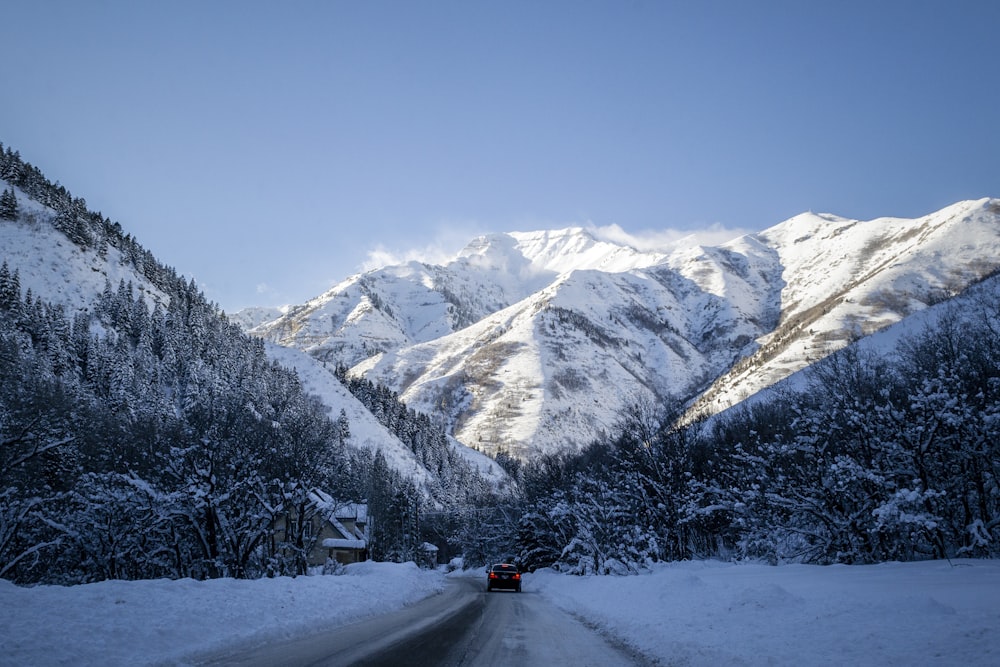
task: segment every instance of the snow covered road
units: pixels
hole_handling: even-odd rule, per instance
[[[554,665],[609,667],[641,664],[637,657],[623,653],[564,611],[560,610],[536,592],[485,592],[483,577],[465,576],[451,579],[444,592],[405,609],[322,633],[294,640],[215,657],[201,664],[213,667],[267,667],[283,665],[394,667],[400,665],[419,665],[483,667],[502,665],[550,667]]]

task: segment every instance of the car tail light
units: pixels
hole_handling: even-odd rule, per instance
[[[518,580],[522,579],[520,573],[516,573],[513,575],[513,579]]]
[[[489,579],[497,579],[498,577],[496,573],[492,572],[490,572],[489,577]]]

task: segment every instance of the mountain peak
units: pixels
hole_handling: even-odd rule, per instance
[[[568,227],[563,229],[500,233],[479,237],[472,242],[460,253],[460,257],[484,268],[500,268],[517,273],[536,275],[545,274],[556,276],[578,270],[598,270],[610,272],[620,272],[653,265],[665,258],[662,253],[642,252],[628,245],[600,239],[584,227]]]

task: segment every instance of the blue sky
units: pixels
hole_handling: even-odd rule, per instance
[[[302,302],[382,256],[457,249],[477,233],[586,225],[619,227],[636,236],[705,229],[758,231],[808,209],[851,217],[920,216],[962,199],[1000,195],[1000,52],[997,48],[1000,1],[934,1],[536,1],[116,2],[11,2],[3,9],[5,66],[0,67],[0,140],[122,226],[165,263],[194,278],[223,309]]]

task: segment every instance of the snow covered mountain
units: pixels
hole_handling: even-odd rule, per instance
[[[450,264],[439,266],[412,262],[350,277],[303,305],[287,308],[284,314],[253,329],[255,333],[280,344],[299,348],[321,359],[353,365],[376,354],[434,340],[472,324],[539,291],[569,271],[586,269],[619,272],[656,263],[661,257],[596,239],[580,228],[549,232],[498,234],[474,239]],[[232,317],[237,321],[249,321],[243,310]]]
[[[679,401],[698,412],[714,414],[853,341],[952,295],[1000,268],[1000,200],[964,201],[918,219],[882,218],[865,222],[810,212],[719,246],[682,246],[656,254],[600,240],[581,228],[544,232],[496,234],[475,239],[452,261],[439,266],[414,262],[352,276],[320,296],[254,329],[254,333],[394,388],[411,407],[445,418],[456,439],[487,452],[505,449],[521,456],[581,446],[614,424],[624,406],[643,400]]]
[[[776,251],[783,267],[780,320],[775,328],[757,339],[759,347],[718,379],[698,399],[697,406],[710,414],[729,406],[859,338],[887,328],[936,303],[956,295],[1000,268],[1000,199],[961,202],[918,219],[882,218],[865,222],[804,213],[755,236]]]

